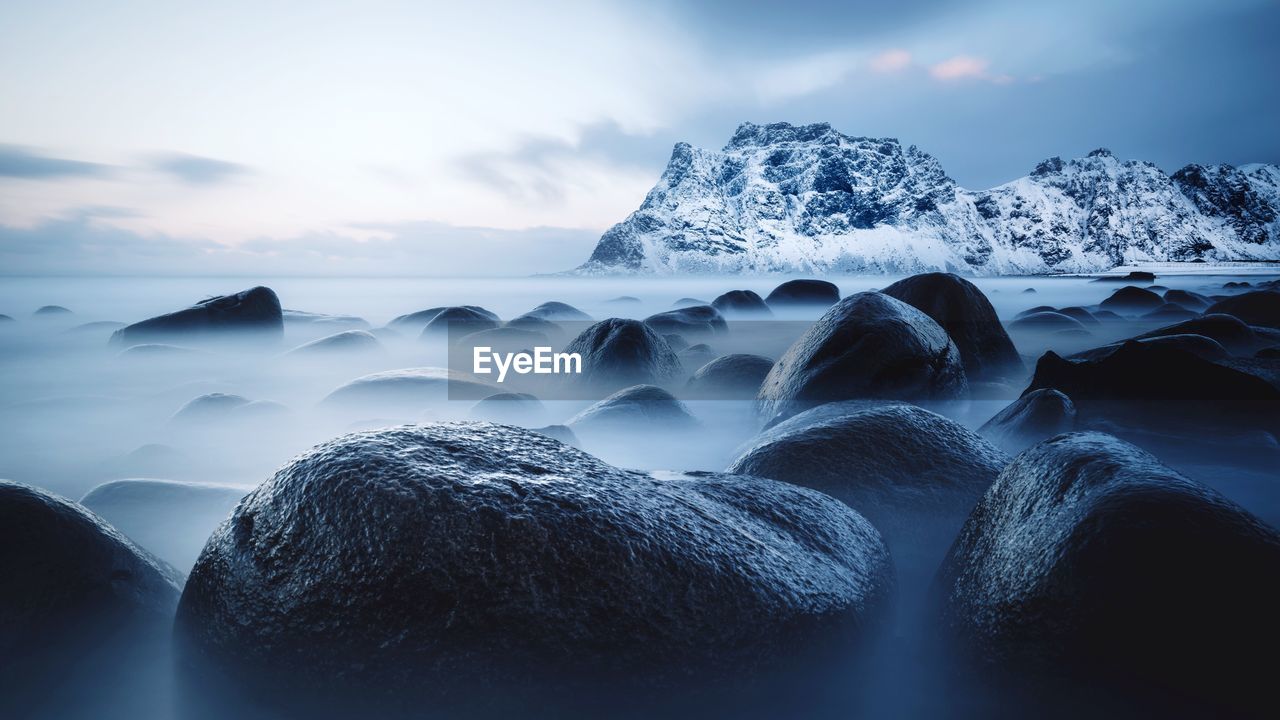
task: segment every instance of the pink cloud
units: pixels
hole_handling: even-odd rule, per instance
[[[975,78],[979,79],[987,77],[987,70],[990,62],[985,59],[971,56],[960,55],[948,59],[931,66],[929,72],[936,79],[946,81]]]
[[[891,49],[874,56],[870,61],[870,66],[873,71],[879,73],[887,73],[899,71],[908,67],[912,61],[912,55],[907,51],[899,49]]]

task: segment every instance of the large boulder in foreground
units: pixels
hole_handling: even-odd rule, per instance
[[[834,284],[827,281],[812,279],[798,279],[785,282],[778,286],[765,298],[765,302],[771,307],[777,308],[813,306],[820,307],[827,307],[840,301],[839,288]]]
[[[890,559],[876,531],[863,518],[831,498],[802,488],[758,478],[704,474],[655,476],[621,470],[532,431],[480,423],[419,425],[340,437],[296,457],[247,497],[210,540],[187,582],[176,622],[180,663],[200,680],[212,664],[238,685],[298,692],[292,699],[332,710],[335,694],[368,716],[382,703],[454,717],[499,716],[506,712],[553,717],[688,707],[690,693],[705,699],[725,687],[713,707],[730,709],[742,692],[768,682],[773,670],[814,661],[787,681],[821,672],[828,658],[816,650],[858,648],[857,634],[870,628],[893,583]]]
[[[1276,329],[1280,329],[1280,291],[1270,290],[1259,290],[1220,300],[1209,307],[1204,313],[1221,313],[1236,317],[1248,324]]]
[[[940,325],[954,341],[959,352],[969,379],[1006,376],[1023,372],[1022,361],[989,300],[974,284],[952,273],[927,273],[915,275],[892,284],[881,291],[922,311]]]
[[[130,345],[168,340],[181,340],[188,341],[199,338],[250,339],[265,341],[279,341],[283,336],[284,326],[281,304],[275,292],[268,287],[259,286],[233,294],[205,299],[188,308],[132,324],[118,330],[110,337],[113,343]]]
[[[1009,453],[1017,453],[1049,437],[1071,431],[1075,428],[1077,412],[1074,403],[1062,392],[1049,388],[1041,388],[1023,395],[994,416],[978,429],[979,434]]]
[[[882,293],[864,292],[847,297],[819,318],[774,365],[758,394],[758,410],[767,421],[786,416],[821,403],[847,399],[876,398],[916,401],[956,399],[967,395],[968,385],[961,358],[953,341],[935,321],[916,308]]]
[[[972,513],[936,577],[946,625],[978,661],[1002,672],[1064,682],[1063,696],[1078,711],[1108,695],[1118,696],[1123,716],[1246,717],[1273,705],[1273,669],[1248,648],[1274,648],[1280,641],[1280,534],[1214,491],[1181,476],[1146,453],[1106,434],[1080,433],[1055,437],[1022,453],[1002,473]],[[1062,699],[1044,695],[1036,699],[1056,711]]]
[[[582,360],[582,372],[576,379],[589,386],[615,388],[638,384],[660,383],[671,380],[681,372],[680,361],[660,334],[644,323],[635,320],[612,318],[594,324],[582,332],[564,348],[566,353],[580,353]]]
[[[685,389],[689,396],[712,399],[750,399],[755,397],[764,379],[772,369],[774,362],[766,357],[750,354],[731,354],[716,358],[699,368],[687,381]]]

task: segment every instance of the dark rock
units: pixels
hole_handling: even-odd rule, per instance
[[[1097,317],[1088,310],[1082,307],[1074,306],[1061,308],[1055,312],[1064,315],[1076,320],[1084,326],[1097,325],[1101,324]]]
[[[647,429],[659,432],[684,432],[697,427],[698,422],[685,405],[665,390],[651,385],[637,385],[619,391],[579,412],[567,424],[578,436],[608,434],[630,434],[639,429]]]
[[[608,304],[640,304],[640,299],[632,296],[620,296],[604,301]]]
[[[971,380],[1022,373],[1023,367],[1021,359],[991,304],[979,289],[969,281],[950,273],[927,273],[913,276],[892,284],[881,292],[904,302],[924,312],[946,331],[958,349],[967,375]]]
[[[817,320],[776,363],[762,385],[758,398],[758,409],[766,421],[784,417],[825,402],[863,398],[881,398],[911,400],[935,400],[961,398],[967,394],[967,382],[960,355],[952,340],[936,322],[916,308],[881,293],[865,292],[847,297]]]
[[[704,343],[700,343],[690,346],[678,353],[678,358],[683,368],[688,369],[701,367],[715,359],[718,355],[712,347]]]
[[[1201,335],[1187,334],[1166,335],[1123,341],[1088,350],[1068,356],[1072,360],[1098,360],[1106,357],[1118,350],[1127,342],[1138,342],[1148,345],[1175,348],[1192,354],[1209,361],[1217,362],[1229,359],[1231,355],[1221,344],[1210,338]]]
[[[744,354],[732,354],[717,358],[699,368],[690,378],[686,385],[686,391],[690,396],[723,399],[745,399],[754,398],[758,392],[761,384],[772,368],[774,361],[758,355]]]
[[[396,317],[387,326],[405,332],[420,333],[422,329],[438,315],[442,312],[451,308],[442,306],[428,309]],[[479,306],[466,305],[462,307],[497,323],[501,320],[497,315]]]
[[[1225,314],[1233,316],[1251,325],[1280,329],[1280,291],[1270,290],[1260,290],[1242,294],[1216,302],[1206,310],[1204,314]]]
[[[365,330],[348,330],[311,341],[294,348],[286,354],[292,357],[322,357],[338,355],[366,355],[383,356],[387,354],[386,349],[374,335]]]
[[[1148,321],[1180,321],[1197,317],[1200,313],[1185,308],[1175,303],[1167,302],[1156,309],[1142,315],[1140,319]]]
[[[0,323],[5,323],[16,322],[14,318],[8,315],[4,314],[0,314]]]
[[[558,340],[564,337],[564,328],[555,322],[529,315],[524,315],[507,322],[503,327],[539,333],[550,339]]]
[[[1049,437],[1074,430],[1077,412],[1070,398],[1056,389],[1042,388],[1023,395],[986,422],[979,430],[979,434],[1007,452],[1014,454]]]
[[[596,323],[585,330],[565,347],[565,352],[581,354],[582,360],[582,373],[577,377],[581,382],[597,387],[618,387],[667,381],[676,377],[681,371],[680,361],[659,334],[646,324],[636,320],[613,318]]]
[[[1203,311],[1214,302],[1209,298],[1201,294],[1183,290],[1175,289],[1171,289],[1164,293],[1164,301],[1171,302],[1192,310]]]
[[[1224,314],[1205,314],[1205,315],[1139,335],[1136,339],[1143,339],[1176,335],[1198,335],[1210,338],[1218,342],[1231,353],[1239,355],[1252,353],[1259,343],[1259,339],[1254,329],[1236,317]]]
[[[1244,289],[1252,287],[1251,283],[1244,281],[1229,281],[1223,284],[1223,289],[1231,289],[1235,290]]]
[[[1280,359],[1280,346],[1273,346],[1275,347],[1265,348],[1257,351],[1254,356],[1255,358],[1268,359]]]
[[[283,318],[279,299],[270,288],[258,286],[232,295],[219,296],[200,301],[191,307],[129,325],[116,331],[112,336],[112,342],[129,345],[141,343],[162,341],[166,339],[191,340],[196,338],[234,335],[238,337],[277,341],[283,337]]]
[[[1033,294],[1037,293],[1037,292],[1036,288],[1028,287],[1022,291],[1022,294]]]
[[[705,301],[694,298],[685,297],[677,300],[673,303],[673,307],[679,308],[686,307],[704,305],[710,304]]]
[[[727,325],[723,317],[714,307],[706,305],[681,308],[653,315],[645,319],[644,323],[661,334],[680,334],[686,337],[708,336],[727,332]]]
[[[473,377],[442,368],[425,367],[379,372],[357,378],[336,389],[323,399],[322,404],[331,408],[343,408],[372,414],[388,411],[394,413],[408,412],[416,415],[428,406],[448,400],[480,399],[494,393],[496,388],[478,381]]]
[[[47,317],[66,316],[74,314],[72,311],[65,307],[56,305],[48,305],[38,308],[33,314],[33,316],[42,317]]]
[[[1108,276],[1100,277],[1092,281],[1096,283],[1115,282],[1145,282],[1149,283],[1154,282],[1157,276],[1151,272],[1141,271],[1130,271],[1127,275],[1121,276]]]
[[[1099,320],[1101,322],[1123,322],[1125,318],[1109,310],[1100,310],[1102,309],[1092,312],[1095,319]]]
[[[741,691],[769,682],[775,670],[805,668],[790,681],[820,670],[829,659],[820,649],[857,648],[893,587],[891,561],[875,530],[854,512],[822,494],[766,479],[705,474],[656,477],[622,470],[529,430],[471,423],[404,427],[337,438],[295,458],[249,496],[211,537],[185,588],[175,626],[184,673],[202,680],[210,664],[230,675],[232,684],[271,689],[305,689],[298,702],[326,708],[337,695],[364,716],[379,715],[379,703],[456,717],[535,713],[547,717],[598,716],[606,708],[662,714],[724,688],[714,707],[733,710]]]
[[[1072,331],[1081,330],[1086,330],[1081,322],[1070,316],[1054,311],[1046,311],[1031,314],[1012,321],[1009,326],[1011,330],[1059,331],[1064,330]]]
[[[497,328],[501,322],[491,317],[492,313],[482,312],[469,307],[459,306],[446,308],[437,313],[423,328],[420,336],[423,340],[449,336],[457,338],[470,333]]]
[[[1045,305],[1040,305],[1021,312],[1016,315],[1014,319],[1020,319],[1035,314],[1043,312],[1056,312],[1056,307]]]
[[[188,570],[193,566],[209,535],[227,516],[249,489],[223,485],[156,479],[126,479],[107,482],[92,489],[79,502],[115,527],[136,544],[177,568]]]
[[[689,342],[682,336],[678,334],[666,334],[661,337],[667,342],[671,349],[677,353],[690,347]]]
[[[1099,305],[1103,309],[1120,313],[1135,314],[1153,310],[1164,304],[1164,300],[1158,294],[1146,289],[1131,286],[1127,286],[1117,290]]]
[[[830,306],[840,301],[839,287],[827,281],[809,279],[798,279],[785,282],[780,285],[770,292],[764,301],[771,307],[800,306]]]
[[[519,317],[531,317],[549,321],[590,322],[594,319],[584,312],[566,303],[555,301],[551,301],[542,304],[527,312]]]
[[[1280,534],[1211,489],[1180,476],[1140,449],[1099,433],[1078,433],[1055,437],[1022,453],[1005,469],[974,510],[937,576],[945,624],[981,665],[1018,678],[1033,678],[1061,687],[1062,698],[1037,696],[1051,715],[1068,705],[1079,710],[1103,697],[1119,696],[1120,716],[1264,717],[1274,701],[1272,672],[1251,653],[1241,652],[1241,638],[1258,647],[1274,647],[1280,638],[1275,609],[1280,600]]]
[[[765,301],[755,292],[748,290],[733,290],[716,297],[710,304],[727,317],[770,317],[772,313]]]
[[[530,394],[513,392],[502,392],[485,397],[472,407],[470,414],[472,419],[526,427],[534,427],[546,424],[547,409],[538,398]]]
[[[282,318],[286,327],[291,326],[359,330],[370,330],[370,324],[362,318],[348,315],[334,315],[293,310],[282,309]]]

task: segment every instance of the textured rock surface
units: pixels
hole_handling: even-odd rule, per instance
[[[851,633],[869,626],[892,585],[890,559],[875,530],[854,512],[822,494],[765,479],[716,475],[658,477],[621,470],[534,432],[485,424],[436,424],[339,437],[297,457],[251,494],[213,536],[188,580],[176,621],[182,659],[188,667],[220,666],[241,682],[307,688],[309,698],[346,688],[379,702],[409,694],[441,713],[522,707],[512,697],[540,696],[529,712],[553,717],[606,687],[623,688],[626,707],[678,702],[682,692],[705,692],[719,683],[757,685],[770,671],[834,637],[849,650]]]
[[[1015,454],[1036,443],[1053,436],[1073,430],[1075,426],[1077,411],[1069,397],[1057,390],[1049,388],[1041,388],[1023,395],[986,422],[978,431],[982,436],[1007,452]]]
[[[132,324],[118,330],[112,336],[112,342],[129,345],[166,339],[177,340],[190,340],[202,336],[233,334],[237,337],[248,337],[277,342],[283,335],[283,315],[279,299],[270,288],[259,286],[234,294],[206,299],[188,308]]]
[[[658,333],[644,323],[635,320],[611,318],[595,324],[583,331],[565,347],[564,352],[581,354],[582,360],[582,372],[578,377],[580,381],[592,386],[617,388],[633,385],[668,381],[680,373],[681,365],[675,354]]]
[[[940,325],[955,342],[969,379],[979,379],[1022,373],[1022,361],[990,302],[982,292],[970,282],[952,273],[928,273],[913,276],[894,283],[880,291],[922,311]]]
[[[1217,493],[1179,475],[1137,448],[1100,433],[1062,435],[1027,450],[1007,467],[974,510],[937,576],[946,624],[980,660],[1015,673],[1042,673],[1054,678],[1089,678],[1121,694],[1150,694],[1155,703],[1166,703],[1180,715],[1256,713],[1272,703],[1270,671],[1251,653],[1241,651],[1241,638],[1260,649],[1280,643],[1280,627],[1274,609],[1280,601],[1280,535]],[[1077,681],[1067,693],[1072,697],[1093,694]],[[1151,711],[1128,705],[1129,717]]]
[[[686,385],[686,391],[690,396],[723,399],[749,399],[755,397],[764,379],[773,367],[773,361],[760,355],[742,354],[733,354],[719,357],[698,369],[690,378]]]
[[[758,398],[758,410],[768,420],[794,413],[824,402],[862,398],[887,398],[907,400],[951,399],[966,396],[968,384],[958,350],[946,332],[924,313],[900,301],[880,293],[863,292],[844,299],[825,314],[779,359],[762,385]]]

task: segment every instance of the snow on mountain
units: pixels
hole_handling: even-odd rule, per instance
[[[1170,177],[1149,162],[1118,161],[1105,149],[1076,160],[1047,159],[1028,176],[987,191],[973,192],[957,187],[934,158],[914,146],[903,148],[896,139],[845,136],[827,125],[751,124],[742,124],[722,151],[709,151],[678,143],[663,174],[637,211],[605,233],[580,273],[855,272],[901,273],[942,270],[978,275],[1101,271],[1124,263],[1156,261],[1280,259],[1280,169],[1270,165],[1187,167]]]

